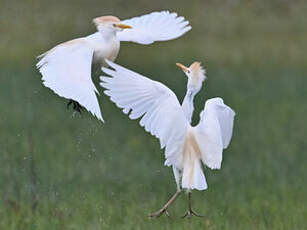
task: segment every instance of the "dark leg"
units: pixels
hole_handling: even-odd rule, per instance
[[[75,112],[76,111],[80,113],[81,115],[82,107],[77,101],[75,101],[70,99],[68,103],[67,104],[67,109],[69,109],[70,105],[73,104],[73,108]]]
[[[74,110],[80,113],[81,114],[82,107],[77,101],[73,101],[73,106]]]
[[[170,216],[167,210],[168,208],[175,200],[180,193],[181,191],[179,187],[176,192],[168,201],[161,209],[155,212],[148,215],[150,217],[160,217],[164,212],[169,218]]]
[[[69,100],[69,102],[67,104],[67,108],[68,110],[70,106],[73,102],[73,100]]]
[[[191,193],[189,190],[188,195],[188,210],[182,218],[188,217],[192,217],[193,215],[199,217],[205,217],[203,216],[198,214],[193,211],[191,205]]]

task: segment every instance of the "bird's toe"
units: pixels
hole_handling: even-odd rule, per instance
[[[200,217],[204,217],[204,216],[199,214],[195,212],[191,209],[190,209],[180,218],[184,218],[188,217],[189,218],[193,216]]]

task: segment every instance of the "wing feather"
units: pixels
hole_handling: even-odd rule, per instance
[[[101,114],[100,109],[96,95],[98,92],[91,78],[91,72],[92,60],[94,51],[86,45],[85,39],[80,38],[59,45],[44,54],[40,56],[41,60],[37,63],[37,67],[42,75],[42,80],[44,85],[52,90],[61,97],[74,100],[78,102],[99,119],[103,121]]]
[[[213,98],[206,101],[204,110],[200,113],[200,120],[199,124],[195,128],[195,136],[200,148],[202,161],[209,167],[213,169],[219,169],[221,166],[223,149],[227,148],[230,142],[232,135],[233,126],[235,113],[231,108],[224,104],[223,100],[220,98]]]
[[[185,21],[184,17],[180,16],[180,17],[175,13],[171,13],[168,11],[162,11],[160,12],[152,12],[152,13],[128,19],[121,21],[125,24],[132,26],[132,29],[122,31],[117,34],[120,41],[129,41],[133,42],[147,45],[152,43],[156,41],[163,41],[175,39],[181,36],[190,30],[191,28],[188,21]]]
[[[129,118],[132,119],[136,119],[141,118],[139,123],[146,131],[159,138],[161,147],[162,148],[166,147],[165,152],[168,165],[176,164],[177,154],[181,154],[185,135],[189,124],[185,117],[182,109],[174,93],[169,88],[158,82],[149,79],[141,75],[129,70],[109,61],[106,61],[113,70],[106,68],[102,68],[103,71],[111,77],[102,76],[100,85],[106,89],[104,93],[109,96],[114,103],[125,112],[130,111]],[[117,87],[124,85],[126,87]]]

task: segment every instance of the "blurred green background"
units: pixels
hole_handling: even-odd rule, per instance
[[[1,0],[0,15],[0,198],[0,229],[183,229],[307,229],[307,188],[306,183],[307,169],[306,142],[307,86],[307,42],[307,2],[295,0],[247,1],[238,0],[168,1],[72,0],[52,1],[40,0]],[[178,219],[187,209],[187,198],[183,193],[169,211],[174,218],[147,219],[147,214],[158,209],[176,189],[171,168],[163,167],[164,157],[157,140],[142,129],[136,121],[131,121],[104,96],[98,97],[106,124],[98,121],[86,112],[80,115],[66,109],[66,101],[41,85],[41,76],[35,68],[36,56],[61,42],[93,33],[95,28],[91,21],[94,17],[102,15],[116,15],[122,19],[164,9],[177,12],[189,20],[193,29],[180,39],[145,46],[128,43],[122,44],[118,63],[163,83],[170,87],[182,102],[186,86],[186,77],[174,64],[178,62],[188,65],[194,61],[201,61],[207,70],[208,77],[201,92],[196,97],[193,124],[197,123],[206,99],[217,96],[221,97],[237,112],[232,143],[224,153],[222,171],[205,170],[209,189],[201,192],[193,191],[193,207],[206,218]]]

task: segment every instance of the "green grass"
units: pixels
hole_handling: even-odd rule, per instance
[[[82,1],[62,1],[48,7],[45,1],[38,5],[15,2],[8,3],[1,9],[0,18],[9,32],[1,36],[0,103],[0,229],[10,230],[107,229],[243,229],[307,229],[306,146],[307,82],[306,29],[305,11],[307,4],[300,1],[278,1],[245,3],[221,0],[216,2],[210,1],[199,1],[188,6],[182,1],[167,5],[161,2],[146,4],[136,1],[130,5],[121,1],[109,2],[99,7],[93,3],[85,6]],[[199,115],[207,98],[220,96],[237,112],[232,143],[224,153],[222,169],[218,171],[205,170],[209,189],[201,192],[193,191],[193,204],[196,211],[203,214],[205,218],[180,219],[187,207],[187,199],[184,192],[169,210],[173,218],[148,219],[147,214],[160,208],[176,189],[171,169],[163,166],[164,156],[157,140],[144,131],[135,121],[131,121],[123,114],[103,95],[99,100],[106,123],[101,123],[85,112],[81,116],[66,110],[66,101],[42,86],[40,76],[34,67],[34,57],[59,42],[94,31],[88,25],[93,16],[112,13],[126,17],[161,8],[171,8],[189,17],[194,29],[181,39],[171,42],[159,43],[146,47],[138,45],[124,44],[117,62],[166,84],[182,99],[185,93],[185,76],[173,64],[178,61],[188,64],[195,60],[202,60],[208,72],[208,77],[201,92],[196,97],[193,124],[197,124]],[[22,12],[23,20],[12,17],[13,13]],[[43,26],[48,22],[52,33]]]
[[[113,106],[104,96],[100,99],[107,123],[103,125],[87,114],[71,118],[71,112],[66,110],[64,101],[40,85],[38,74],[32,71],[24,72],[8,69],[5,75],[13,75],[9,78],[1,78],[1,98],[6,98],[1,116],[1,182],[1,192],[18,205],[17,211],[12,205],[2,202],[0,208],[0,226],[4,229],[155,229],[159,228],[174,229],[186,229],[205,226],[209,229],[303,229],[306,225],[306,188],[304,175],[306,175],[305,136],[306,124],[302,122],[306,113],[306,91],[303,86],[307,83],[301,71],[297,70],[290,73],[274,71],[263,72],[263,76],[257,71],[220,71],[213,68],[205,87],[196,99],[197,114],[202,107],[206,98],[219,95],[224,97],[237,113],[233,140],[229,149],[225,151],[222,170],[215,172],[205,169],[209,187],[206,192],[192,192],[195,209],[206,216],[202,219],[184,220],[163,218],[151,220],[146,217],[148,213],[159,208],[175,190],[175,186],[171,169],[163,167],[163,153],[159,148],[158,141],[143,131],[134,121],[130,121]],[[175,216],[183,215],[186,207],[186,198],[183,194],[170,211]],[[33,194],[38,197],[38,205],[36,210],[32,213]],[[31,159],[34,159],[35,181],[31,167]],[[278,80],[265,77],[270,75],[279,75]],[[20,83],[21,78],[33,80]],[[185,79],[182,74],[174,72],[180,78]],[[198,121],[196,114],[194,123]]]

